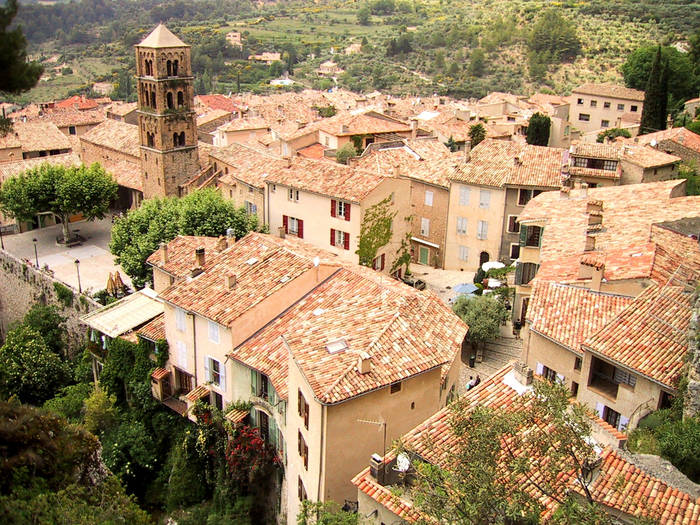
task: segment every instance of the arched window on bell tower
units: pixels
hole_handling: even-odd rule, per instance
[[[179,64],[178,60],[174,60],[172,64],[172,76],[178,76],[178,68]]]
[[[154,147],[155,139],[155,134],[153,133],[147,132],[147,146],[150,147]]]
[[[173,133],[173,147],[177,147],[179,142],[179,138],[177,133]]]
[[[185,133],[184,131],[179,134],[179,141],[178,141],[180,146],[185,146],[185,141],[186,141],[185,137]]]
[[[156,106],[156,100],[155,91],[151,91],[150,94],[150,106],[153,108],[157,107]]]
[[[173,109],[173,97],[172,92],[168,92],[166,95],[167,107],[169,109]]]
[[[166,64],[167,76],[172,76],[172,62],[169,60],[167,60]]]
[[[177,96],[177,106],[179,107],[183,107],[184,105],[184,95],[182,91],[178,91]]]

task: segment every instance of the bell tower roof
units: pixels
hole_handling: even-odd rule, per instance
[[[138,47],[161,48],[186,47],[190,47],[173,34],[164,24],[160,23],[144,40],[137,45]]]

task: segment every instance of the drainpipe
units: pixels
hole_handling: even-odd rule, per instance
[[[326,431],[325,425],[327,405],[321,405],[322,410],[321,415],[321,438],[320,449],[321,453],[320,458],[319,472],[319,476],[317,490],[317,501],[320,502],[322,501],[321,496],[322,496],[321,491],[322,480],[325,469],[325,458],[326,456],[324,448],[324,439]]]
[[[266,193],[267,197],[264,203],[265,210],[265,214],[267,217],[267,222],[268,228],[270,224],[269,203],[269,194],[270,192],[268,183],[265,184],[266,188]]]
[[[192,312],[190,312],[192,316],[193,341],[194,363],[194,369],[195,387],[198,386],[197,375],[197,353],[196,346],[197,348],[196,341],[196,315]]]

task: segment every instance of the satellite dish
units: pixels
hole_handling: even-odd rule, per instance
[[[396,470],[403,472],[407,472],[410,467],[410,459],[406,453],[402,452],[397,456],[396,465]]]
[[[315,267],[319,266],[320,262],[320,258],[317,256],[313,258],[313,264]]]
[[[656,147],[657,146],[657,142],[656,139],[652,139],[650,142],[650,146],[652,147]]]

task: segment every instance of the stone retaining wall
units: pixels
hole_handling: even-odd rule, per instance
[[[4,340],[9,326],[14,322],[21,320],[34,303],[55,305],[66,319],[67,339],[70,347],[76,348],[85,338],[87,327],[78,321],[80,316],[101,306],[97,301],[83,294],[79,294],[76,289],[52,276],[50,272],[36,269],[33,265],[13,256],[4,250],[0,250],[0,340]],[[62,291],[64,296],[69,296],[64,301],[60,300],[56,289],[55,282]],[[71,301],[69,290],[73,295]]]

